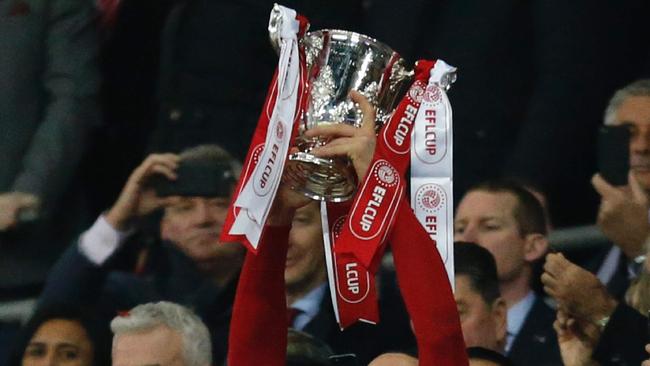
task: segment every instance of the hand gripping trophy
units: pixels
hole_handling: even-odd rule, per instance
[[[343,158],[333,159],[320,158],[310,154],[311,150],[328,142],[321,138],[307,138],[303,136],[304,132],[319,125],[342,123],[359,127],[363,117],[357,105],[348,98],[349,91],[355,90],[365,96],[376,109],[376,132],[387,121],[412,81],[413,71],[407,69],[404,59],[388,46],[367,36],[349,31],[325,29],[308,33],[300,40],[300,46],[304,51],[306,62],[306,105],[302,113],[298,129],[298,135],[292,145],[299,151],[289,155],[289,160],[285,173],[285,181],[294,189],[313,199],[331,202],[341,202],[350,199],[355,193],[358,179],[349,161]],[[269,27],[270,37],[273,44],[278,50],[278,24],[281,20],[279,11],[274,7]]]

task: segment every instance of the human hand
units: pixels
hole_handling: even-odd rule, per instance
[[[648,214],[650,207],[648,196],[641,186],[633,172],[630,172],[628,178],[629,186],[621,188],[615,187],[606,182],[598,173],[592,179],[592,184],[601,197],[601,202],[597,222],[600,229],[609,239],[622,249],[628,258],[634,258],[644,253],[644,244],[650,233],[650,226]]]
[[[553,297],[558,303],[559,308],[568,312],[572,317],[596,324],[601,320],[611,315],[617,306],[617,302],[608,294],[607,290],[597,277],[590,272],[572,263],[559,253],[547,254],[544,266],[544,272],[541,277],[545,292]]]
[[[558,337],[558,342],[564,366],[586,366],[597,365],[597,363],[590,358],[599,338],[598,329],[595,325],[582,321],[582,322],[572,318],[562,310],[558,310],[556,319],[553,325]]]
[[[20,220],[19,216],[21,211],[30,209],[37,210],[40,205],[40,200],[35,195],[21,192],[7,192],[0,194],[0,232],[9,230],[17,226]]]
[[[130,223],[134,218],[143,216],[152,212],[157,209],[162,207],[171,202],[171,198],[163,197],[158,197],[152,186],[148,185],[149,180],[156,175],[162,175],[171,180],[175,180],[177,177],[175,171],[178,166],[179,158],[176,154],[151,154],[132,172],[117,200],[106,215],[106,219],[110,225],[119,230],[123,230],[127,229]]]
[[[291,189],[287,184],[281,183],[270,211],[265,224],[272,226],[287,226],[291,225],[296,210],[309,204],[314,201],[302,194]]]
[[[353,102],[358,103],[363,115],[362,126],[358,128],[350,125],[342,124],[336,124],[320,125],[305,132],[305,137],[321,137],[327,139],[331,139],[327,144],[313,149],[311,153],[318,157],[329,158],[345,156],[349,158],[353,165],[358,178],[362,180],[370,166],[374,153],[376,144],[375,125],[375,119],[376,115],[374,107],[370,103],[365,96],[356,91],[351,91],[349,95]]]

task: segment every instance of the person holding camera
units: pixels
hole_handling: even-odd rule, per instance
[[[598,227],[612,244],[600,253],[590,250],[589,256],[593,263],[579,263],[585,270],[560,254],[549,254],[546,258],[542,280],[546,292],[557,302],[558,310],[555,324],[565,364],[579,364],[596,361],[602,364],[640,364],[644,358],[643,347],[648,336],[644,312],[640,312],[641,303],[634,299],[644,299],[644,288],[636,285],[628,289],[630,283],[646,276],[643,272],[650,230],[648,193],[650,186],[650,79],[636,81],[616,91],[609,102],[604,115],[605,128],[601,131],[599,173],[593,177],[592,184],[601,197],[600,208],[598,214]],[[628,304],[622,300],[627,291]]]
[[[639,275],[642,266],[650,237],[650,222],[649,218],[650,206],[648,195],[650,191],[650,79],[642,79],[631,83],[615,92],[610,100],[605,112],[604,121],[605,128],[613,129],[621,127],[629,131],[629,138],[611,141],[612,148],[629,149],[629,161],[612,161],[612,165],[624,168],[619,170],[628,175],[618,178],[605,167],[600,168],[601,172],[593,177],[592,184],[601,197],[601,201],[597,219],[598,226],[613,245],[603,260],[598,272],[598,276],[616,297],[621,298],[632,279]],[[615,143],[628,146],[614,146]],[[622,185],[615,184],[619,182],[627,182]]]
[[[223,149],[215,145],[203,145],[186,150],[180,154],[151,154],[133,171],[115,204],[92,225],[60,258],[50,275],[39,302],[41,308],[53,303],[77,303],[92,307],[108,321],[120,310],[130,309],[139,304],[162,300],[175,302],[195,309],[211,330],[215,362],[225,358],[227,335],[233,298],[245,250],[239,243],[221,243],[219,238],[239,169],[239,164]],[[150,223],[144,219],[157,212],[160,216],[153,220],[157,235],[143,235]]]

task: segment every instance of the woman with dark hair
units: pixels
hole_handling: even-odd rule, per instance
[[[9,360],[9,366],[29,366],[46,365],[69,366],[97,366],[110,365],[110,350],[111,338],[108,324],[99,321],[79,308],[63,305],[45,307],[38,310],[21,331]]]

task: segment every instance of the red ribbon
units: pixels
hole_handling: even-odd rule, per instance
[[[410,161],[409,155],[411,134],[422,96],[425,90],[431,69],[436,62],[430,61],[419,61],[416,66],[415,77],[413,84],[389,121],[380,132],[375,153],[369,170],[352,205],[352,210],[342,230],[336,249],[337,253],[349,253],[355,256],[365,268],[372,268],[373,261],[378,261],[381,257],[380,249],[388,234],[397,211],[399,201],[404,192],[405,182],[403,178]]]
[[[400,290],[413,324],[418,346],[419,366],[447,365],[465,366],[468,362],[457,308],[444,265],[439,253],[435,248],[428,234],[415,216],[407,201],[403,199],[400,205],[396,221],[389,238],[392,250]]]
[[[229,233],[240,210],[234,204],[254,171],[259,161],[259,157],[263,151],[270,119],[277,101],[278,89],[278,70],[276,69],[267,93],[263,108],[258,121],[245,161],[244,167],[240,176],[233,196],[231,200],[230,207],[220,235],[221,242],[239,242],[243,244],[250,250],[255,251],[255,249],[244,235],[233,235]],[[304,62],[305,58],[304,52],[301,48],[300,53],[301,63],[299,89],[298,93],[303,96],[300,101],[297,107],[299,111],[303,111],[306,103],[305,92],[306,94],[305,81],[306,75]],[[299,14],[296,17],[300,24],[299,39],[304,35],[309,26],[307,18]],[[294,127],[301,120],[301,113],[295,113]],[[293,127],[292,140],[294,139],[298,129]]]

